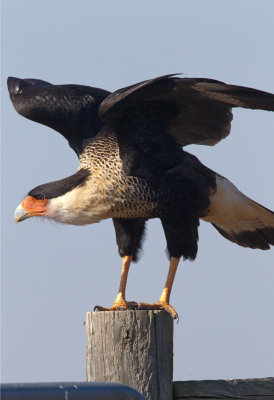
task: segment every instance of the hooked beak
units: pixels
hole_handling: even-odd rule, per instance
[[[22,206],[22,204],[20,204],[16,209],[14,215],[14,219],[16,223],[20,222],[30,217],[31,216]]]

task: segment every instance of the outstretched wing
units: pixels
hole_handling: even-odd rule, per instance
[[[214,145],[224,138],[229,134],[232,117],[231,107],[238,107],[274,111],[274,95],[269,93],[245,87],[230,85],[215,80],[200,78],[179,78],[172,75],[168,75],[146,81],[118,90],[107,97],[102,103],[99,109],[99,115],[102,121],[112,127],[118,134],[129,135],[136,133],[141,136],[163,133],[172,135],[181,146],[192,144]],[[143,140],[149,140],[148,136]]]
[[[98,117],[98,108],[100,104],[109,94],[109,92],[101,89],[80,85],[53,85],[42,80],[32,79],[23,79],[8,77],[8,88],[11,100],[17,112],[23,116],[29,119],[47,126],[54,129],[63,135],[68,141],[70,145],[78,155],[82,149],[82,144],[83,140],[94,136],[101,128],[103,124]]]

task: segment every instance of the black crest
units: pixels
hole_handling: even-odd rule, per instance
[[[75,188],[83,185],[86,181],[91,172],[85,169],[81,169],[76,173],[64,179],[40,185],[30,191],[28,195],[38,199],[48,199],[55,198],[61,196]]]

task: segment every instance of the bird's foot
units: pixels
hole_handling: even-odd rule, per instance
[[[131,310],[136,309],[138,308],[138,304],[136,302],[132,301],[121,300],[119,301],[115,301],[112,307],[108,308],[96,305],[94,308],[94,311],[112,311]]]
[[[165,302],[158,302],[156,303],[151,303],[153,304],[145,303],[139,303],[138,305],[138,309],[141,310],[164,310],[168,312],[171,316],[174,319],[178,319],[178,315],[177,313],[171,305]]]

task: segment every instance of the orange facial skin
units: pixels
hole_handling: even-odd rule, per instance
[[[39,216],[46,215],[46,207],[48,200],[46,199],[37,199],[31,196],[27,196],[21,204],[24,209],[29,215],[30,216]]]

